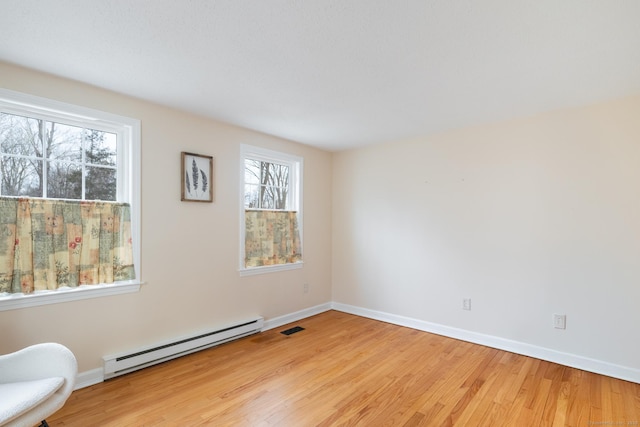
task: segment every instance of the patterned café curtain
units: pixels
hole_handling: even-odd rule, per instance
[[[297,212],[293,211],[245,210],[245,267],[254,267],[301,262],[302,258],[300,247],[300,235],[298,227]]]
[[[0,292],[29,294],[36,290],[54,290],[62,286],[74,287],[85,284],[99,284],[135,278],[131,234],[130,206],[123,203],[0,197]]]

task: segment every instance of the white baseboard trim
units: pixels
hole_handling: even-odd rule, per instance
[[[478,344],[527,356],[556,363],[578,369],[608,376],[640,384],[640,370],[633,368],[614,364],[577,355],[558,351],[521,342],[452,327],[411,318],[339,303],[333,302],[330,307],[336,310],[393,324]]]
[[[329,302],[295,312],[270,319],[264,321],[263,331],[269,330],[278,327],[310,317],[332,309],[332,304],[333,303]]]
[[[92,370],[79,373],[76,377],[76,383],[73,390],[76,390],[100,383],[104,381],[104,375],[103,368],[97,368]]]

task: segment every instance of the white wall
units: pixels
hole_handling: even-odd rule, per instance
[[[456,131],[414,140],[396,142],[334,154],[333,169],[333,301],[339,303],[488,335],[639,370],[640,280],[640,96],[587,107],[553,112],[529,118]],[[567,330],[559,330],[552,327],[552,313],[567,314]],[[472,311],[462,311],[462,298],[472,298]]]
[[[329,302],[331,297],[331,154],[305,146],[163,107],[85,85],[6,64],[0,62],[0,87],[97,109],[142,120],[142,280],[146,283],[138,293],[0,312],[0,355],[37,342],[56,341],[65,344],[76,354],[81,372],[102,367],[101,357],[259,315],[270,319]],[[241,278],[238,273],[239,237],[239,144],[250,144],[287,152],[304,157],[304,252],[305,264],[303,269]],[[180,154],[181,150],[215,156],[215,204],[180,202]],[[310,293],[303,294],[303,283],[310,283]]]

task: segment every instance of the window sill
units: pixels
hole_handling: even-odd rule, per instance
[[[283,264],[268,266],[245,268],[239,270],[240,277],[250,276],[268,273],[299,269],[303,268],[303,262],[296,262],[298,263],[287,264]]]
[[[142,283],[139,279],[113,284],[92,285],[90,286],[85,285],[75,288],[64,288],[54,291],[37,291],[32,294],[0,294],[0,311],[10,310],[58,303],[79,300],[108,296],[138,292]]]

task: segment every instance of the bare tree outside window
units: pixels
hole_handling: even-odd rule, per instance
[[[117,150],[116,139],[117,135],[95,130],[85,129],[85,152],[87,165],[86,169],[85,188],[85,199],[94,200],[116,200],[116,190],[117,186],[116,169],[116,154]]]
[[[2,195],[18,196],[22,195],[29,196],[41,196],[43,186],[42,164],[38,161],[34,161],[34,157],[42,156],[42,138],[46,132],[43,128],[43,121],[9,114],[0,113],[0,152],[3,154],[1,160],[2,183],[1,190]]]
[[[116,171],[117,151],[116,134],[34,118],[4,113],[0,113],[0,169],[2,176],[0,195],[95,200],[116,200],[117,176]]]
[[[256,209],[286,210],[289,187],[289,166],[275,163],[251,159],[245,159],[245,208]]]

